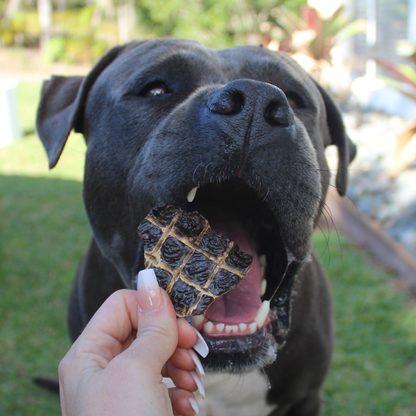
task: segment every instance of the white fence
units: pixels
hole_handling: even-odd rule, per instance
[[[22,137],[22,134],[18,123],[17,104],[16,93],[17,81],[13,79],[0,79],[0,148],[8,145]]]

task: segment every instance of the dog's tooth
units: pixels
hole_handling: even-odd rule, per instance
[[[261,295],[262,297],[265,293],[267,288],[267,280],[265,279],[263,279],[261,285]]]
[[[243,332],[246,330],[247,326],[247,324],[245,323],[241,323],[240,322],[239,327],[242,333]]]
[[[207,333],[211,333],[213,329],[213,325],[214,326],[212,322],[210,321],[209,321],[205,323],[203,329],[204,327],[204,332]]]
[[[270,301],[263,301],[263,302],[258,311],[257,312],[256,316],[254,319],[260,329],[263,326],[266,319],[269,313],[270,309]]]
[[[233,333],[237,333],[239,328],[238,325],[232,325],[232,329],[231,327]]]
[[[249,326],[250,334],[254,334],[256,332],[257,328],[257,324],[256,322],[252,322]]]
[[[192,202],[195,198],[198,187],[193,188],[188,194],[187,197],[188,202]]]
[[[226,333],[230,333],[232,330],[232,326],[230,325],[226,325],[225,328]]]
[[[220,324],[216,324],[216,327],[217,331],[221,333],[224,329],[225,325],[222,323],[218,323]]]
[[[204,319],[204,315],[196,315],[191,317],[192,319],[192,320],[194,327],[196,327],[202,323]]]

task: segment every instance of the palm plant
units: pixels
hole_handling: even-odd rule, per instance
[[[265,45],[271,49],[289,52],[299,64],[316,79],[328,88],[333,84],[332,79],[336,78],[337,89],[331,92],[343,98],[349,89],[349,83],[345,84],[345,79],[349,77],[349,73],[343,68],[333,68],[331,61],[331,51],[338,45],[356,34],[365,30],[365,20],[361,19],[351,21],[345,17],[343,7],[339,7],[328,18],[321,15],[314,7],[304,6],[299,14],[295,14],[284,6],[272,8],[266,21],[260,23],[259,28],[262,35],[262,39],[266,41]],[[340,84],[340,77],[343,81]]]
[[[398,91],[416,102],[416,72],[415,68],[416,62],[416,46],[407,41],[401,41],[398,45],[398,52],[405,56],[410,60],[412,64],[399,64],[395,65],[390,62],[380,59],[376,59],[377,63],[383,68],[390,73],[393,77],[378,76],[385,81],[386,85]],[[391,171],[391,176],[396,176],[402,171],[411,163],[416,159],[416,118],[407,121],[404,126],[402,131],[396,138],[397,143],[396,147],[395,164]]]

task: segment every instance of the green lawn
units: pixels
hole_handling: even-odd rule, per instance
[[[56,376],[57,365],[69,346],[66,330],[66,303],[77,263],[85,248],[90,234],[81,199],[83,157],[85,147],[80,136],[72,136],[56,169],[48,173],[46,156],[34,132],[33,121],[39,84],[26,84],[19,86],[20,112],[24,129],[28,134],[24,139],[0,151],[0,411],[0,415],[46,416],[59,414],[59,402],[57,397],[32,383],[31,378],[38,375]],[[328,248],[326,238],[322,233],[316,233],[314,244],[330,275],[334,293],[337,337],[332,369],[326,383],[325,394],[325,415],[350,416],[376,415],[381,416],[408,416],[416,414],[416,309],[405,294],[395,292],[391,287],[392,276],[373,268],[366,254],[345,236],[332,234]]]

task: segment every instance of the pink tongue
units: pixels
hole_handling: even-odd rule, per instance
[[[210,306],[205,314],[208,320],[215,322],[229,324],[248,323],[252,322],[261,304],[261,282],[262,278],[260,268],[259,259],[254,246],[254,242],[250,238],[247,232],[241,223],[235,219],[229,220],[229,216],[226,221],[219,218],[209,219],[212,229],[216,230],[237,244],[241,250],[253,256],[253,261],[249,272],[236,287],[224,295],[220,297]]]

